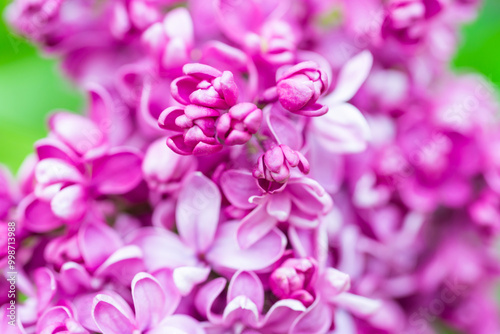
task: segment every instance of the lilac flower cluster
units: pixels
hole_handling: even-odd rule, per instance
[[[49,117],[49,135],[35,143],[35,154],[27,158],[15,179],[5,170],[0,172],[0,263],[7,264],[7,222],[17,223],[18,326],[0,322],[0,333],[94,333],[113,334],[162,333],[211,334],[436,333],[435,324],[440,322],[469,334],[500,334],[497,306],[492,292],[500,271],[494,247],[500,232],[500,125],[496,116],[499,109],[489,83],[476,75],[452,75],[447,66],[456,47],[459,24],[474,18],[478,3],[472,0],[187,0],[14,0],[5,15],[14,29],[38,45],[45,53],[59,58],[64,72],[88,96],[85,116],[60,110]],[[0,293],[2,319],[6,318],[7,293]],[[7,282],[0,281],[0,291],[8,291]]]

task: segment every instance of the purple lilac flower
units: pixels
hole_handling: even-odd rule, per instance
[[[479,1],[403,0],[324,1],[310,0],[225,0],[103,1],[14,0],[5,15],[15,31],[33,41],[44,54],[57,56],[66,75],[88,99],[85,115],[59,111],[48,117],[49,134],[35,143],[35,153],[27,158],[16,177],[0,168],[0,264],[9,263],[8,234],[16,223],[17,322],[12,326],[0,323],[0,333],[185,333],[300,334],[437,333],[424,312],[442,302],[432,318],[465,333],[499,333],[498,308],[491,297],[500,272],[494,246],[498,240],[500,209],[500,174],[498,104],[490,84],[477,75],[451,75],[447,66],[457,46],[459,25],[475,16]],[[0,316],[8,317],[8,282],[0,281]]]

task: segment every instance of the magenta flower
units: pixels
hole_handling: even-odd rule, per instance
[[[424,1],[422,0],[397,0],[391,2],[389,5],[388,14],[382,26],[382,36],[387,37],[391,35],[403,43],[417,43],[425,31],[428,20],[439,13],[442,9],[441,1],[437,0]]]
[[[498,106],[492,86],[476,75],[451,75],[448,64],[457,47],[459,25],[475,16],[479,0],[365,0],[361,1],[217,0],[134,0],[94,1],[14,0],[5,13],[14,30],[35,42],[42,54],[59,58],[64,73],[87,100],[85,115],[57,112],[49,118],[49,135],[35,143],[36,154],[28,157],[15,178],[0,167],[0,259],[6,278],[15,270],[17,295],[12,297],[10,280],[0,280],[1,318],[11,317],[8,307],[16,298],[17,323],[0,322],[1,334],[60,333],[314,334],[434,333],[434,320],[464,333],[499,334],[498,309],[491,297],[500,272],[494,250],[500,231],[500,146]]]
[[[220,223],[221,194],[214,183],[198,172],[191,175],[186,181],[178,199],[176,210],[176,220],[179,236],[167,230],[152,229],[148,228],[139,230],[135,233],[130,243],[137,246],[141,249],[146,267],[150,272],[163,268],[169,268],[173,269],[186,267],[178,273],[197,273],[197,278],[189,282],[179,282],[190,291],[197,284],[203,282],[208,274],[208,265],[216,270],[224,272],[233,272],[239,270],[264,270],[280,259],[284,251],[286,237],[277,229],[272,227],[252,246],[244,249],[239,246],[237,239],[237,233],[239,222],[233,221]],[[200,270],[206,275],[199,275]]]
[[[81,116],[65,113],[59,113],[52,116],[50,120],[53,137],[37,142],[37,149],[39,160],[35,168],[35,176],[36,184],[34,194],[27,196],[20,205],[24,213],[26,228],[35,231],[47,231],[66,223],[75,223],[81,220],[93,205],[93,199],[103,195],[123,194],[131,190],[141,181],[142,177],[140,170],[141,156],[134,150],[116,148],[106,152],[106,143],[100,130],[91,122]],[[125,164],[129,168],[122,168]]]
[[[167,144],[175,153],[183,155],[206,155],[215,153],[221,150],[223,146],[216,138],[216,121],[220,115],[219,110],[191,104],[185,107],[170,107],[163,111],[158,121],[159,126],[164,129],[179,132],[183,133],[167,138]]]
[[[149,26],[143,33],[141,37],[142,43],[146,45],[152,56],[158,63],[160,68],[168,70],[171,69],[180,68],[190,60],[190,53],[193,47],[193,23],[189,12],[184,8],[178,8],[169,12],[161,22],[157,22]],[[146,1],[136,1],[142,6],[147,6]],[[152,11],[152,15],[157,15],[157,11]],[[144,15],[137,15],[141,18],[148,17]],[[135,8],[141,8],[137,4]]]
[[[168,193],[173,192],[181,188],[184,178],[196,169],[197,163],[193,157],[189,157],[180,156],[165,146],[165,139],[163,138],[152,142],[146,151],[142,165],[142,169],[145,181],[147,182],[150,189],[160,193]]]
[[[291,173],[290,168],[297,167],[303,174],[307,174],[309,171],[309,164],[305,157],[298,151],[294,151],[285,145],[279,145],[269,150],[260,157],[258,163],[253,172],[253,176],[258,179],[259,185],[264,191],[273,192],[283,187],[283,186],[289,178]]]
[[[271,89],[265,93],[264,100],[270,100],[277,99],[284,108],[289,111],[297,114],[311,117],[323,115],[328,112],[328,107],[320,104],[316,103],[322,94],[323,94],[329,89],[329,79],[326,72],[316,63],[312,61],[306,61],[298,64],[287,69],[282,69],[277,72],[276,87]]]
[[[280,299],[295,299],[300,301],[306,307],[310,306],[314,300],[313,282],[316,280],[317,270],[317,265],[314,259],[288,259],[277,269],[270,275],[270,286],[273,293]]]
[[[290,225],[306,229],[318,227],[320,218],[331,210],[333,204],[330,196],[314,181],[305,177],[290,179],[283,190],[275,193],[269,193],[263,194],[257,184],[256,180],[248,173],[236,170],[230,170],[223,173],[220,181],[223,192],[232,205],[240,209],[247,210],[248,214],[243,218],[238,229],[238,243],[244,248],[248,248],[276,227],[281,222],[286,222]],[[235,183],[240,185],[234,188]]]
[[[184,64],[183,71],[185,75],[174,80],[171,85],[172,96],[180,103],[186,105],[192,104],[210,108],[223,109],[227,109],[233,106],[237,103],[239,93],[232,73],[228,71],[222,72],[210,66],[197,63],[199,64]]]
[[[222,314],[217,314],[212,311],[214,305],[218,297],[224,289],[227,282],[225,278],[218,278],[208,283],[201,288],[196,296],[195,305],[199,313],[210,322],[209,328],[213,331],[218,332],[225,332],[229,330],[234,330],[239,327],[247,328],[249,333],[258,332],[256,333],[275,332],[282,333],[286,331],[299,315],[305,311],[305,307],[300,302],[291,299],[276,302],[267,312],[265,316],[262,313],[264,305],[264,291],[262,282],[254,272],[239,271],[232,276],[227,293],[226,302],[222,309]]]
[[[126,301],[118,295],[104,292],[94,297],[92,309],[92,316],[100,332],[104,334],[133,334],[138,332],[143,333],[163,333],[181,331],[188,333],[201,334],[205,332],[195,319],[185,315],[173,315],[174,311],[178,307],[180,299],[175,295],[175,287],[166,285],[165,289],[156,278],[146,273],[138,273],[132,282],[132,296],[134,303],[134,308],[135,312],[131,310]]]
[[[230,108],[228,112],[219,117],[216,128],[217,130],[218,137],[223,140],[226,145],[240,145],[249,141],[253,134],[257,133],[261,125],[262,119],[262,111],[253,104],[251,103],[240,103]]]

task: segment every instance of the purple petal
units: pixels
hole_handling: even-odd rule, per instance
[[[153,328],[166,316],[165,309],[167,299],[164,291],[157,280],[149,274],[145,273],[138,273],[134,278],[132,282],[132,295],[134,303],[136,321],[139,329],[143,331],[147,329]]]
[[[52,212],[49,202],[42,201],[37,199],[32,195],[30,195],[23,199],[19,206],[21,214],[24,218],[24,225],[28,230],[41,233],[49,231],[59,227],[64,224],[62,220],[55,216]]]
[[[60,286],[62,290],[69,295],[75,295],[82,291],[86,291],[91,290],[91,277],[85,268],[81,265],[77,263],[73,262],[65,262],[61,268],[58,279]]]
[[[47,185],[64,182],[79,183],[83,183],[85,180],[80,171],[74,166],[62,160],[51,158],[39,161],[36,167],[35,172],[35,176],[37,180],[40,184]]]
[[[239,170],[229,170],[221,174],[220,181],[220,185],[224,194],[231,204],[241,209],[249,210],[255,207],[255,204],[250,203],[249,200],[252,196],[257,196],[261,194],[260,190],[255,179],[250,172]]]
[[[122,150],[118,150],[96,161],[93,167],[92,183],[97,191],[102,194],[122,194],[132,190],[142,179],[141,162],[142,164],[141,158],[138,153],[124,149]]]
[[[182,132],[184,129],[177,124],[176,121],[180,116],[184,115],[185,107],[181,106],[181,107],[177,106],[173,106],[163,110],[158,119],[158,124],[160,128],[173,131]]]
[[[333,205],[333,201],[329,194],[326,193],[319,183],[309,178],[302,177],[304,178],[290,180],[287,186],[287,189],[293,197],[294,204],[302,211],[311,215],[317,215],[317,216],[328,213],[331,209]]]
[[[325,105],[318,103],[313,103],[315,104],[308,105],[304,107],[297,111],[292,111],[295,113],[303,116],[312,117],[317,117],[325,115],[329,110],[329,107]]]
[[[143,254],[140,248],[134,245],[130,245],[121,248],[114,252],[95,272],[95,276],[100,277],[109,277],[126,286],[130,284],[135,275],[141,271],[145,271],[145,267],[143,259]]]
[[[178,154],[183,155],[189,155],[193,153],[193,147],[186,145],[184,138],[182,134],[180,134],[168,138],[167,141],[167,146],[173,151]]]
[[[177,228],[182,239],[191,247],[201,253],[206,251],[213,241],[219,220],[219,215],[221,203],[221,196],[217,186],[200,172],[196,172],[189,176],[179,194],[178,202],[176,212]]]
[[[181,7],[170,10],[166,16],[164,22],[164,29],[166,33],[169,38],[179,38],[184,41],[190,44],[192,43],[194,38],[193,34],[193,22],[190,13],[186,8]]]
[[[205,334],[205,330],[203,328],[196,320],[189,316],[180,314],[176,314],[165,319],[160,325],[153,329],[148,331],[148,334],[154,334],[177,333],[201,334]]]
[[[355,153],[364,151],[371,136],[371,132],[368,124],[365,118],[357,108],[350,104],[345,103],[336,105],[330,107],[330,111],[320,119],[313,120],[313,126],[316,137],[322,148],[330,152],[341,153]]]
[[[239,296],[244,296],[250,299],[257,307],[258,313],[262,312],[262,310],[264,303],[264,289],[261,281],[255,273],[243,271],[239,271],[233,275],[228,288],[227,300],[230,301]]]
[[[177,288],[184,297],[190,294],[194,287],[206,281],[210,273],[211,269],[210,267],[192,267],[187,266],[174,269],[173,274],[173,279]]]
[[[88,151],[104,144],[105,142],[105,134],[89,119],[81,115],[74,114],[67,112],[59,112],[52,115],[49,119],[49,125],[52,132],[61,140],[79,154],[83,155]]]
[[[78,244],[87,269],[92,272],[99,266],[113,253],[122,246],[122,241],[113,229],[103,223],[87,223],[78,231]]]
[[[278,221],[282,222],[286,221],[289,217],[291,212],[292,202],[290,196],[285,192],[280,192],[282,193],[277,193],[270,195],[268,201],[266,210],[269,215],[275,217]]]
[[[70,147],[66,145],[61,141],[54,138],[47,137],[39,140],[35,143],[35,149],[39,160],[45,160],[43,159],[53,158],[64,161],[67,163],[71,164],[78,160],[78,158],[74,151],[72,151]]]
[[[227,280],[222,277],[218,277],[206,284],[197,292],[194,303],[197,310],[201,316],[206,318],[212,323],[217,324],[221,322],[222,320],[221,316],[216,315],[212,313],[211,309],[214,302],[217,298],[222,292],[226,286]]]
[[[236,270],[258,270],[266,268],[280,259],[284,252],[286,244],[286,238],[280,230],[274,229],[247,249],[241,249],[238,244],[237,238],[238,222],[228,222],[219,227],[214,243],[211,249],[206,253],[206,258],[213,266],[218,267]]]
[[[34,276],[34,280],[37,287],[37,302],[38,300],[37,308],[39,313],[46,309],[49,305],[56,293],[57,289],[57,284],[54,275],[50,269],[44,268],[40,268],[35,271]]]
[[[210,81],[222,75],[223,73],[213,67],[205,64],[195,63],[190,63],[183,66],[183,70],[184,74],[194,77],[201,81],[201,80],[205,80]]]
[[[53,198],[50,203],[52,211],[56,216],[66,221],[77,221],[81,219],[85,214],[88,209],[87,202],[87,192],[82,186],[78,185],[71,185],[60,190]]]
[[[238,244],[244,249],[248,248],[264,237],[266,235],[277,225],[278,221],[276,218],[268,213],[266,204],[260,205],[251,212],[245,216],[242,220],[237,233]]]
[[[108,295],[104,294],[99,294],[94,299],[92,309],[92,316],[102,334],[132,334],[136,333],[136,327],[133,312],[124,300],[119,300]]]
[[[361,296],[356,295],[346,292],[345,292],[335,296],[329,296],[329,302],[344,308],[348,310],[353,314],[359,317],[364,318],[368,317],[372,315],[378,311],[382,306],[382,302],[379,300],[372,299]]]
[[[367,78],[372,66],[373,61],[373,57],[369,51],[363,51],[348,61],[341,70],[338,77],[336,86],[334,91],[325,99],[324,103],[330,106],[333,106],[350,100],[355,94]]]
[[[291,327],[289,331],[290,334],[320,334],[327,333],[332,323],[333,318],[332,309],[327,305],[322,302],[318,296],[314,303],[303,313],[295,320]]]
[[[249,327],[256,327],[258,324],[260,314],[258,309],[254,302],[249,298],[245,296],[241,295],[233,299],[229,302],[224,310],[223,317],[223,322],[228,325],[232,324],[241,323]]]
[[[190,76],[182,76],[172,81],[171,86],[171,93],[173,98],[180,103],[184,105],[189,105],[191,102],[189,96],[193,91],[197,90],[197,86],[200,81]]]
[[[284,299],[277,302],[270,308],[265,317],[263,321],[263,325],[262,330],[267,331],[274,333],[284,333],[288,331],[292,324],[299,315],[306,311],[305,307],[300,301],[293,299]]]
[[[225,34],[236,43],[244,44],[246,35],[257,30],[264,18],[260,7],[253,1],[244,1],[236,2],[229,0],[216,0],[216,11],[220,27]],[[248,13],[252,13],[252,15],[248,15]]]
[[[65,307],[61,306],[57,306],[49,309],[44,312],[39,318],[36,325],[37,329],[37,333],[46,333],[42,331],[51,325],[56,324],[64,324],[66,320],[72,318],[70,311]]]
[[[287,118],[276,113],[273,109],[277,107],[275,103],[270,109],[266,110],[264,119],[271,134],[276,140],[279,144],[283,144],[289,146],[293,150],[300,150],[303,145],[303,137],[296,124]]]
[[[193,251],[182,242],[177,235],[169,231],[163,229],[149,228],[143,228],[135,233],[130,243],[139,246],[143,252],[145,264],[149,271],[154,271],[163,268],[174,268],[184,266],[196,266],[198,261]]]

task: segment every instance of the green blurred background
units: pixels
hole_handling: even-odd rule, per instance
[[[2,19],[0,23],[0,162],[5,164],[15,172],[26,155],[32,151],[33,142],[46,135],[46,116],[51,110],[63,108],[75,111],[81,110],[84,104],[82,96],[63,78],[58,69],[55,59],[49,59],[38,53],[36,49],[25,41],[11,34]],[[453,62],[453,68],[461,70],[475,70],[482,73],[500,88],[500,0],[486,0],[477,21],[463,27],[463,36],[460,49]],[[1,0],[0,13],[5,7],[8,0]]]

